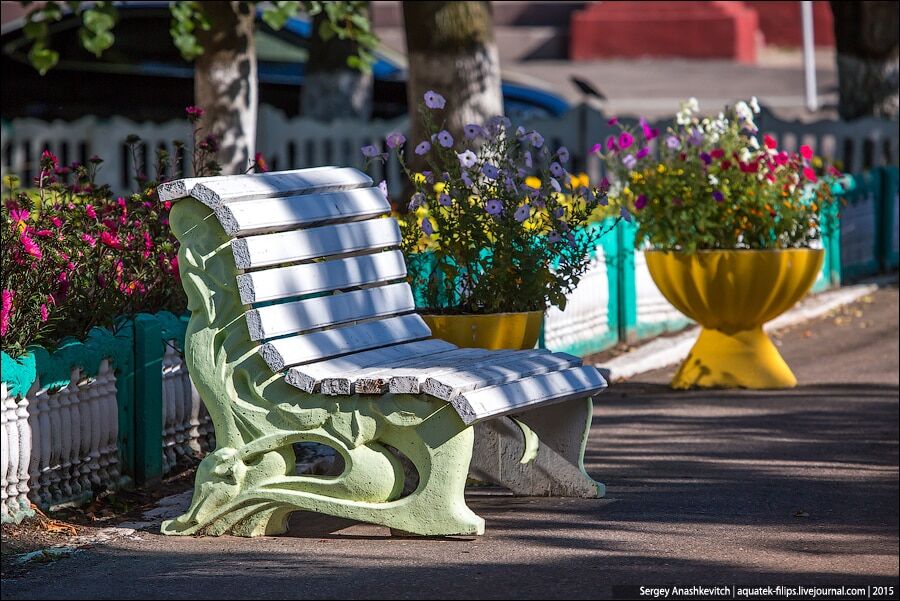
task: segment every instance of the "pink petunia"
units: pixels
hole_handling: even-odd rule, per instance
[[[766,134],[764,137],[764,143],[767,148],[771,149],[775,149],[777,146],[777,141],[770,135]]]
[[[817,182],[817,177],[814,170],[809,167],[804,167],[802,171],[805,178],[814,183]]]
[[[623,132],[619,135],[618,142],[618,146],[623,150],[627,149],[633,144],[634,140],[633,136],[627,132]]]
[[[802,145],[800,148],[800,154],[804,159],[811,160],[813,157],[813,150],[807,145]]]

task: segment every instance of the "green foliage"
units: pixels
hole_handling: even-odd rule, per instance
[[[113,2],[101,1],[91,3],[50,1],[36,7],[28,13],[24,31],[27,38],[33,42],[28,56],[33,66],[43,75],[59,62],[59,53],[48,46],[51,33],[48,24],[62,20],[64,9],[80,16],[82,24],[78,36],[83,47],[99,58],[114,42],[113,29],[119,17]],[[322,13],[328,17],[318,32],[325,40],[334,36],[355,41],[358,46],[358,54],[348,58],[348,65],[359,70],[369,70],[374,62],[374,49],[377,44],[377,38],[372,31],[367,15],[367,3],[362,1],[340,1],[330,2],[308,1],[278,1],[274,2],[249,2],[252,11],[260,3],[263,9],[262,19],[274,30],[281,29],[290,17],[295,16],[302,10],[311,16]],[[186,60],[195,60],[204,50],[196,35],[197,30],[209,31],[210,23],[205,13],[204,2],[182,0],[169,3],[172,16],[170,28],[173,43]],[[27,6],[32,2],[21,2]]]
[[[799,154],[777,149],[777,141],[767,135],[759,139],[754,117],[758,109],[754,98],[750,103],[740,102],[715,118],[700,118],[696,99],[683,103],[673,125],[661,134],[641,119],[640,131],[620,125],[621,133],[606,140],[603,157],[616,181],[610,194],[614,204],[627,216],[634,215],[638,223],[636,245],[647,243],[659,250],[765,249],[804,248],[819,237],[819,220],[822,208],[834,201],[833,187],[840,173],[833,167],[828,167],[828,177],[820,180],[823,165],[808,146],[801,146]],[[659,160],[650,150],[652,139],[660,146]]]

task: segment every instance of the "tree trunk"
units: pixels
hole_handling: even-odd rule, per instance
[[[411,143],[415,144],[424,139],[422,124],[418,116],[418,108],[426,91],[433,90],[446,98],[446,106],[441,115],[450,130],[458,140],[463,126],[470,123],[483,123],[489,117],[502,114],[503,110],[498,54],[493,34],[493,25],[490,1],[453,2],[405,1],[403,7],[409,65],[407,95],[411,120]]]
[[[877,116],[897,119],[900,106],[897,87],[900,82],[900,65],[898,51],[900,20],[896,3],[891,1],[866,1],[854,2],[832,1],[831,6],[834,18],[839,86],[839,114],[844,119],[853,119],[865,116]]]
[[[318,33],[322,22],[328,21],[324,13],[320,13],[314,17],[305,77],[300,100],[301,115],[326,122],[338,119],[353,119],[366,120],[371,117],[373,78],[371,72],[363,72],[348,66],[347,59],[358,54],[358,44],[351,40],[342,40],[335,36],[325,41]],[[363,16],[368,16],[368,6],[362,12]]]
[[[196,59],[194,83],[195,103],[205,111],[201,124],[206,132],[219,136],[220,148],[217,154],[223,174],[237,174],[245,172],[254,160],[257,122],[258,95],[257,65],[254,41],[254,10],[251,2],[210,2],[201,4],[211,24],[209,31],[198,30],[197,37],[205,52]]]

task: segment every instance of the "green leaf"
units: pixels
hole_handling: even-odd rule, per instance
[[[59,57],[58,52],[42,46],[33,46],[28,55],[31,63],[38,71],[41,75],[45,75],[48,71],[58,63]]]

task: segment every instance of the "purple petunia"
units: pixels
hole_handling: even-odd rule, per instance
[[[469,149],[457,155],[459,159],[460,163],[463,167],[468,168],[472,167],[476,163],[477,159],[477,155]]]
[[[561,236],[554,230],[555,231],[551,231],[548,235],[548,240],[551,244],[555,244],[561,240]]]
[[[441,206],[448,207],[452,205],[452,200],[449,195],[445,193],[441,193],[438,198],[438,202]]]
[[[644,147],[639,150],[636,155],[636,159],[641,159],[645,157],[650,153],[650,149],[648,147]]]
[[[566,147],[562,146],[564,147],[560,147],[557,153],[559,161],[562,163],[568,162],[570,158],[570,154]]]
[[[551,186],[555,191],[559,193],[562,191],[561,187],[559,183],[555,178],[551,177],[550,180],[550,184]]]
[[[624,207],[621,207],[620,212],[620,217],[625,220],[625,221],[630,223],[633,221],[631,213]]]
[[[423,233],[427,236],[433,235],[434,231],[433,227],[429,218],[425,217],[421,223],[421,228]]]
[[[629,169],[633,169],[638,161],[633,154],[628,154],[622,158],[622,162],[625,167]]]
[[[655,128],[651,128],[648,122],[642,117],[639,119],[643,134],[646,140],[651,140],[659,136],[659,130]]]
[[[620,149],[624,150],[628,148],[633,144],[634,140],[633,136],[628,132],[624,131],[620,133],[618,140],[618,145]]]
[[[533,166],[533,162],[532,155],[530,151],[526,151],[523,156],[524,163],[527,168],[532,168]]]
[[[491,215],[498,215],[502,212],[503,206],[502,202],[497,199],[491,199],[486,202],[485,207],[486,212]]]
[[[643,209],[646,205],[648,201],[647,197],[642,194],[636,198],[635,203],[635,210],[639,210]]]
[[[463,182],[467,188],[471,188],[474,184],[473,181],[467,172],[463,170],[460,175],[461,178]]]
[[[446,130],[441,130],[437,135],[437,139],[440,145],[446,148],[452,147],[454,141],[452,135]]]
[[[558,207],[554,209],[553,213],[556,218],[562,218],[565,213],[565,209],[562,207]]]
[[[543,136],[537,131],[533,131],[529,136],[531,144],[536,148],[541,148],[544,142]]]
[[[527,204],[521,206],[516,210],[514,214],[514,218],[520,223],[524,221],[529,218],[530,212],[530,206]]]
[[[427,141],[421,141],[416,147],[414,151],[416,155],[421,156],[429,152],[431,148],[431,144]]]
[[[424,95],[424,99],[426,106],[430,109],[443,109],[445,105],[445,101],[444,97],[437,93],[433,91],[429,90]]]
[[[698,129],[694,127],[689,138],[689,142],[694,146],[700,146],[703,142],[703,136],[702,132]]]
[[[406,141],[406,137],[401,133],[396,131],[388,134],[386,138],[386,143],[389,148],[395,149],[403,145]]]
[[[702,152],[699,156],[705,165],[709,165],[712,163],[712,159],[711,155],[705,152]]]
[[[489,163],[485,163],[482,168],[483,174],[490,179],[497,179],[499,172],[497,168],[493,165]]]
[[[385,180],[382,180],[378,185],[379,190],[381,191],[385,198],[386,200],[388,197],[388,189],[387,184]]]
[[[553,162],[550,166],[550,171],[553,176],[558,178],[564,175],[565,171],[561,165],[557,162]]]
[[[467,140],[474,140],[477,136],[482,136],[486,133],[484,129],[480,126],[476,124],[469,124],[464,127],[464,135]]]
[[[666,144],[669,149],[676,150],[681,148],[681,143],[679,139],[675,136],[668,136],[666,140]]]
[[[361,151],[364,156],[368,158],[373,158],[377,157],[380,153],[379,149],[373,145],[368,145],[361,148]]]
[[[724,196],[722,192],[718,190],[714,190],[712,194],[713,197],[716,202],[721,202],[724,200]]]
[[[425,200],[425,196],[421,193],[415,193],[411,198],[408,206],[409,210],[415,210],[424,204]]]
[[[606,149],[609,151],[613,151],[618,150],[617,142],[616,141],[616,136],[610,135],[606,141]]]

